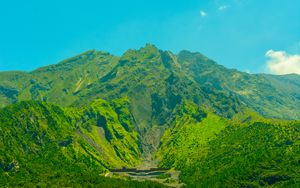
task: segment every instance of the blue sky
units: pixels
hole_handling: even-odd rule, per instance
[[[94,49],[108,51],[116,55],[120,55],[129,48],[139,48],[147,43],[152,43],[163,50],[170,50],[176,53],[183,49],[200,52],[224,66],[254,73],[263,72],[279,73],[284,66],[290,64],[289,70],[293,71],[300,67],[300,0],[294,0],[211,0],[117,0],[87,0],[83,1],[71,0],[1,0],[0,5],[0,71],[13,70],[25,70],[29,71],[44,65],[53,64],[87,50]],[[276,65],[275,69],[270,68],[271,65]]]

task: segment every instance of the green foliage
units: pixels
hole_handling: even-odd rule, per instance
[[[100,175],[95,172],[91,171],[77,172],[51,172],[47,173],[43,171],[40,172],[43,174],[37,174],[29,176],[25,176],[22,174],[17,173],[9,176],[8,175],[4,175],[0,177],[0,186],[9,187],[58,187],[56,188],[65,187],[93,187],[116,188],[121,188],[119,187],[126,188],[158,188],[167,187],[155,182],[147,181],[140,182],[131,180],[111,178]]]
[[[227,128],[214,140],[210,142],[210,148],[208,156],[204,160],[195,162],[194,167],[182,174],[182,178],[189,182],[203,186],[215,186],[230,187],[275,185],[285,187],[288,185],[299,184],[299,175],[300,171],[299,160],[300,155],[299,144],[300,123],[291,123],[287,125],[283,124],[269,124],[256,122],[246,126],[231,126]],[[192,169],[198,169],[193,172]]]
[[[104,180],[100,178],[96,180],[98,174],[103,173],[110,167],[114,166],[119,167],[125,165],[129,166],[134,165],[140,160],[141,152],[139,148],[139,139],[136,131],[128,126],[124,128],[121,122],[126,122],[132,125],[132,117],[126,108],[127,99],[120,99],[111,104],[102,100],[98,100],[87,106],[80,108],[72,108],[64,109],[54,105],[41,102],[28,101],[9,106],[0,111],[0,162],[1,184],[6,184],[10,186],[24,185],[28,186],[40,183],[43,185],[53,184],[57,186],[64,185],[74,185],[78,183],[85,186],[83,177],[90,176],[95,183],[101,185],[101,181],[108,182],[113,182],[112,187],[119,185],[117,180]],[[107,119],[105,124],[99,124],[101,118]],[[77,179],[73,180],[77,173],[82,173]],[[110,134],[112,138],[108,139],[106,134]],[[118,106],[118,110],[113,109],[115,105]],[[101,133],[101,129],[108,130],[103,132]],[[82,175],[83,171],[87,174]],[[141,184],[136,183],[137,186]]]
[[[156,155],[160,160],[160,165],[163,167],[167,167],[169,168],[174,167],[177,169],[182,170],[187,169],[191,167],[195,161],[202,160],[207,154],[209,148],[208,143],[210,140],[214,139],[219,132],[224,129],[227,123],[227,120],[210,113],[206,114],[206,117],[200,120],[195,119],[192,113],[188,113],[190,114],[179,115],[174,122],[175,126],[166,130],[161,140],[161,144],[159,149]],[[185,108],[191,108],[191,106],[187,106]]]
[[[264,116],[268,117],[286,119],[300,119],[300,110],[299,112],[300,100],[299,96],[300,88],[300,76],[295,74],[293,75],[281,75],[279,76],[263,74],[251,74],[245,73],[232,69],[228,69],[207,58],[199,53],[192,53],[187,51],[183,51],[178,54],[178,62],[182,65],[183,71],[197,81],[197,83],[205,87],[211,87],[218,91],[221,91],[238,98],[240,102],[244,103],[253,110]]]
[[[107,53],[93,50],[84,53],[54,65],[43,67],[29,73],[21,72],[0,72],[0,103],[2,107],[17,101],[32,99],[46,101],[65,106],[86,104],[98,98],[108,99],[121,98],[128,95],[137,123],[143,128],[152,123],[151,115],[152,115],[151,105],[157,101],[154,101],[155,96],[162,98],[167,104],[168,98],[177,104],[175,99],[186,98],[198,104],[205,105],[212,108],[220,115],[233,116],[245,104],[253,110],[265,116],[289,119],[296,119],[300,117],[298,107],[300,103],[299,94],[299,75],[275,76],[260,74],[255,75],[224,68],[199,53],[183,51],[176,55],[168,51],[162,51],[149,44],[138,50],[129,50],[121,57],[116,57]],[[176,94],[170,96],[170,92]]]
[[[77,117],[75,121],[76,121],[77,126],[82,127],[80,130],[82,133],[89,136],[93,144],[99,145],[106,148],[102,148],[108,153],[113,153],[119,157],[124,163],[119,163],[115,165],[121,167],[124,165],[135,165],[139,160],[141,153],[139,146],[140,142],[138,134],[132,126],[134,120],[128,109],[128,101],[125,97],[121,99],[117,99],[110,103],[106,101],[102,100],[97,100],[88,105],[83,107],[79,109],[76,108],[71,110],[72,117]],[[107,155],[106,157],[109,161],[112,155]]]
[[[284,187],[291,186],[296,186],[300,184],[299,174],[300,170],[299,162],[300,152],[299,146],[300,122],[294,122],[274,121],[270,120],[258,122],[248,121],[250,122],[236,124],[227,120],[223,121],[213,116],[208,115],[201,123],[196,124],[188,123],[179,128],[175,128],[165,132],[160,149],[157,155],[161,158],[161,166],[166,167],[174,167],[182,171],[181,178],[188,186],[195,187],[244,187],[277,186]]]
[[[1,186],[22,186],[86,187],[90,186],[117,187],[160,187],[150,182],[138,182],[105,178],[99,175],[106,172],[111,167],[135,166],[145,159],[149,160],[152,153],[155,153],[154,159],[158,159],[162,167],[174,167],[182,172],[180,178],[190,187],[224,187],[295,186],[299,185],[299,122],[292,122],[287,119],[300,119],[299,75],[278,76],[261,74],[249,74],[226,68],[198,53],[183,51],[176,55],[168,51],[160,50],[149,44],[138,50],[129,50],[119,58],[107,53],[91,50],[57,64],[43,67],[31,72],[0,72],[0,79],[0,178]]]
[[[6,72],[0,73],[0,101],[1,107],[13,102],[32,99],[51,102],[63,106],[69,106],[75,102],[82,99],[77,95],[83,88],[87,89],[92,84],[97,81],[111,70],[116,64],[118,58],[104,52],[99,52],[92,50],[79,55],[56,64],[43,67],[29,73],[21,72]],[[18,93],[8,94],[7,90],[17,91]]]

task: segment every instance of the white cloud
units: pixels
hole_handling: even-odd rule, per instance
[[[223,11],[227,9],[229,7],[227,5],[223,5],[218,8],[219,11]]]
[[[200,16],[203,17],[204,17],[208,14],[204,11],[202,9],[200,12]]]
[[[284,51],[278,51],[268,50],[265,55],[270,59],[267,62],[267,69],[272,73],[281,75],[285,74],[289,74],[293,73],[300,74],[300,55],[297,54],[295,55],[288,54]]]

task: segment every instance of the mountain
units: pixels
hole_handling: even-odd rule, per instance
[[[147,106],[151,105],[152,101],[151,95],[165,95],[169,83],[178,90],[180,97],[186,97],[200,104],[210,103],[208,105],[220,113],[229,116],[235,113],[233,106],[222,109],[222,104],[210,104],[215,103],[215,98],[209,95],[218,95],[217,97],[222,97],[236,100],[241,103],[237,106],[246,106],[259,113],[267,117],[272,117],[286,119],[300,119],[300,111],[298,107],[300,104],[299,87],[300,75],[286,75],[280,76],[261,74],[250,74],[231,69],[227,69],[204,56],[199,53],[194,53],[187,51],[182,51],[175,55],[168,51],[163,51],[158,49],[152,45],[148,44],[139,50],[129,50],[120,57],[114,56],[108,53],[92,50],[79,55],[56,64],[40,68],[31,72],[4,72],[0,73],[0,99],[2,107],[15,102],[29,99],[47,101],[63,106],[78,106],[87,103],[96,98],[111,99],[126,95],[132,100],[140,97],[135,95],[147,93],[145,102]],[[175,86],[168,78],[175,77],[179,83]],[[144,113],[151,113],[149,108]]]
[[[1,147],[0,164],[3,182],[9,183],[16,179],[31,178],[35,182],[42,178],[44,183],[55,182],[55,177],[67,186],[83,183],[80,173],[93,174],[92,178],[96,185],[107,185],[105,181],[112,181],[112,187],[116,187],[124,180],[108,179],[98,175],[107,172],[109,168],[134,167],[146,160],[156,161],[156,165],[163,167],[174,168],[181,171],[180,179],[188,186],[214,187],[223,185],[227,187],[286,186],[298,185],[299,181],[299,148],[300,90],[300,75],[288,75],[280,76],[264,74],[250,74],[223,67],[199,53],[190,52],[185,50],[175,54],[169,51],[160,50],[153,45],[148,44],[139,50],[129,50],[119,57],[104,52],[91,50],[56,64],[40,68],[31,72],[0,72],[0,143]],[[150,182],[140,183],[132,181],[124,181],[134,186],[161,186]],[[65,177],[78,177],[73,180],[64,181]],[[24,180],[22,185],[29,185]]]

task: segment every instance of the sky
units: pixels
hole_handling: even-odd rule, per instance
[[[0,5],[0,71],[19,70],[30,71],[42,66],[53,64],[91,49],[106,51],[119,56],[128,49],[138,49],[147,43],[151,43],[164,50],[169,50],[176,54],[182,49],[199,52],[227,67],[251,73],[268,73],[277,74],[300,73],[300,0],[294,0],[166,0],[87,0],[83,1],[75,0],[1,0]]]

